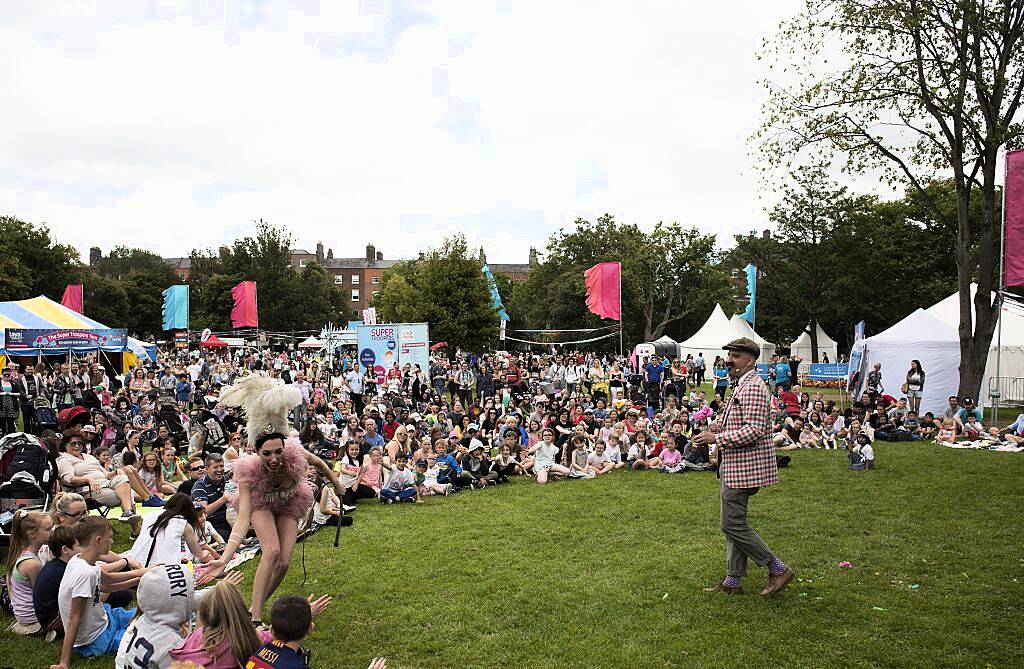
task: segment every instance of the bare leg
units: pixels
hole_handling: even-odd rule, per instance
[[[538,484],[546,484],[548,480],[548,471],[545,469],[541,469],[537,471],[536,477]]]
[[[277,516],[276,523],[280,549],[280,554],[275,566],[270,585],[265,595],[265,599],[270,597],[279,586],[287,574],[296,543],[298,521],[290,516]]]
[[[570,474],[570,470],[562,465],[557,464],[553,464],[551,467],[550,472],[567,476]]]
[[[132,489],[139,497],[139,501],[145,501],[153,494],[138,475],[136,469],[132,466],[126,466],[121,468],[128,479]]]
[[[122,483],[115,488],[115,492],[118,497],[122,511],[134,512],[135,508],[134,501],[132,498],[131,486],[127,483]]]
[[[272,583],[277,563],[281,554],[281,549],[274,516],[270,511],[263,509],[251,511],[251,524],[261,545],[261,559],[254,576],[251,611],[253,620],[262,620],[262,610]]]

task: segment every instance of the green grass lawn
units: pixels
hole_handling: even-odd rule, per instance
[[[769,601],[756,595],[766,581],[765,570],[755,569],[744,585],[751,594],[731,598],[700,591],[723,576],[724,540],[718,529],[717,479],[711,474],[616,473],[600,480],[560,482],[543,487],[525,481],[415,506],[362,506],[338,549],[332,548],[333,531],[324,531],[307,541],[305,587],[299,551],[280,593],[331,593],[337,601],[319,620],[310,642],[315,667],[365,667],[371,656],[387,655],[390,667],[1024,667],[1024,645],[1018,632],[1024,580],[1023,458],[1016,454],[950,450],[927,444],[879,444],[879,468],[872,472],[850,472],[842,452],[798,451],[779,485],[763,490],[753,499],[751,522],[801,579]],[[4,666],[43,668],[58,657],[59,647],[1,632]],[[76,666],[111,667],[109,662],[76,662]],[[247,586],[256,562],[247,565]]]

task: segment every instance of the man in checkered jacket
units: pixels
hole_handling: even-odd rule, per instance
[[[777,462],[773,444],[769,392],[756,369],[756,362],[760,354],[759,344],[744,336],[722,347],[727,351],[727,369],[733,384],[731,395],[708,431],[698,434],[693,440],[698,444],[717,444],[721,493],[721,528],[727,539],[727,573],[725,581],[706,591],[733,594],[742,594],[741,579],[745,576],[748,558],[769,569],[769,582],[760,595],[772,595],[782,590],[794,577],[794,571],[775,556],[755,530],[747,525],[748,500],[762,487],[778,482]]]

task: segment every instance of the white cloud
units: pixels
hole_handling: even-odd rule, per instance
[[[262,2],[98,3],[19,2],[0,21],[0,124],[0,212],[49,224],[59,237],[80,247],[137,244],[170,256],[229,241],[258,217],[288,226],[307,249],[320,239],[338,255],[360,255],[369,241],[392,257],[410,257],[445,233],[462,230],[496,262],[525,262],[529,245],[540,246],[558,226],[606,212],[647,227],[659,220],[678,220],[727,237],[765,225],[746,141],[760,120],[761,91],[755,82],[764,74],[754,56],[762,37],[800,3],[739,1],[726,13],[720,6],[674,2],[485,3],[271,0]]]

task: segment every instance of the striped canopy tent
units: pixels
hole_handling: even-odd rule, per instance
[[[40,353],[36,350],[12,351],[7,350],[6,328],[44,330],[109,330],[107,326],[72,310],[44,296],[34,298],[0,303],[0,368],[6,366],[8,357],[35,357]],[[120,354],[122,373],[138,363],[138,357],[142,355],[155,359],[156,346],[129,338],[126,344],[113,347],[95,347],[107,353]],[[67,350],[53,350],[53,354],[66,354]]]

